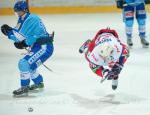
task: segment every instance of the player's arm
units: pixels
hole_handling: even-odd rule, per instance
[[[8,38],[14,41],[14,43],[15,47],[19,49],[22,49],[29,46],[25,43],[25,37],[23,36],[13,28],[11,27],[6,24],[5,24],[1,26],[1,30],[4,35],[8,36]]]
[[[5,24],[1,26],[1,29],[2,33],[10,39],[14,41],[15,42],[19,42],[19,40],[15,37],[14,32],[17,31],[13,28],[6,24]]]
[[[116,76],[120,76],[119,75],[123,68],[125,63],[127,60],[129,56],[129,50],[127,46],[121,43],[122,47],[123,47],[122,52],[118,59],[112,67],[111,71],[108,72],[108,74],[110,77],[110,79]]]
[[[109,72],[109,71],[110,70],[103,67],[104,66],[99,66],[94,64],[90,62],[89,61],[89,66],[92,71],[96,74],[98,75],[96,76],[103,77]]]
[[[11,27],[6,24],[5,24],[1,26],[1,30],[4,35],[9,36],[7,37],[15,42],[23,42],[21,41],[25,40],[26,44],[30,46],[31,45],[35,43],[38,35],[40,33],[36,31],[38,29],[39,25],[38,23],[39,23],[37,19],[32,17],[31,18],[29,17],[30,18],[26,20],[21,28],[19,32],[15,29]]]

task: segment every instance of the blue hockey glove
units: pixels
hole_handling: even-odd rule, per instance
[[[15,42],[14,45],[17,49],[23,49],[29,46],[25,43],[25,40],[24,40],[20,42]]]
[[[12,31],[12,27],[11,27],[6,24],[5,24],[1,26],[1,31],[4,35],[8,36],[10,32],[11,34]]]

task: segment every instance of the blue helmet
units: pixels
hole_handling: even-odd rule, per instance
[[[15,3],[14,7],[14,11],[17,12],[21,11],[25,12],[29,12],[29,10],[28,5],[26,1],[19,1]]]

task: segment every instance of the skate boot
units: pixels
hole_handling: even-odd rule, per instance
[[[35,90],[42,90],[44,87],[44,83],[42,82],[38,84],[34,84],[29,87],[29,89],[30,91]]]
[[[144,48],[148,48],[149,47],[149,43],[144,37],[142,40],[141,38],[141,43],[143,47]]]
[[[89,44],[91,41],[89,38],[88,40],[84,42],[84,43],[79,49],[79,53],[87,52],[85,50],[87,49]]]
[[[117,89],[118,83],[118,76],[112,79],[112,89],[115,90]]]
[[[28,94],[29,87],[27,85],[26,87],[22,87],[18,89],[13,91],[14,96],[27,96]]]
[[[133,44],[132,39],[127,39],[127,43],[130,48],[132,48]]]

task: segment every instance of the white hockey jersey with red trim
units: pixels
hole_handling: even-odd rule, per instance
[[[89,50],[86,55],[86,57],[89,62],[99,66],[106,66],[111,67],[118,61],[120,56],[121,56],[123,47],[116,37],[113,34],[109,33],[104,33],[100,35],[95,39],[94,40],[94,45],[90,45],[94,48],[89,48],[93,50],[91,51]],[[106,44],[106,43],[110,45],[113,49],[110,55],[111,56],[105,57],[105,58],[100,55],[99,56],[100,49],[100,45]]]

